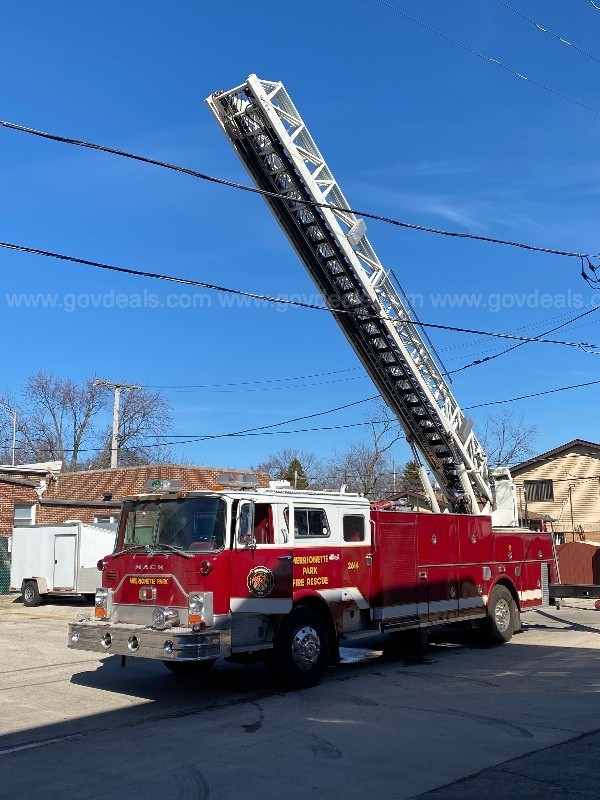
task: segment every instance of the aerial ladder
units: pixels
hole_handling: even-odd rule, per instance
[[[366,223],[353,212],[282,83],[263,80],[252,74],[243,84],[232,89],[213,93],[207,100],[208,105],[324,298],[326,303],[382,397],[401,425],[418,464],[421,479],[433,511],[440,510],[425,464],[455,513],[491,514],[495,527],[516,527],[518,523],[515,488],[507,468],[490,469],[485,451],[449,388],[450,379],[426,334],[419,330],[420,323],[408,299],[392,271],[384,269],[366,235]]]

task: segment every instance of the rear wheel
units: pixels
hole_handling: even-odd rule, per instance
[[[216,659],[209,659],[207,660],[191,662],[187,661],[174,661],[164,660],[163,663],[169,670],[180,677],[191,678],[208,672],[212,667],[216,661]]]
[[[515,627],[515,621],[517,618],[517,611],[514,599],[508,589],[503,586],[496,586],[492,591],[489,602],[488,609],[488,615],[486,621],[486,632],[488,641],[495,644],[504,643],[508,642],[512,637]]]
[[[40,605],[41,599],[38,587],[36,581],[28,581],[24,583],[22,590],[23,604],[28,607],[34,607]]]
[[[283,620],[276,642],[274,656],[272,664],[277,681],[285,687],[294,689],[310,687],[318,683],[329,662],[330,647],[326,623],[321,614],[309,607],[297,607]]]

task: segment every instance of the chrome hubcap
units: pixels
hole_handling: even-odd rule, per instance
[[[321,650],[321,644],[318,634],[315,629],[309,626],[304,626],[295,632],[292,642],[292,655],[294,663],[300,670],[309,670],[317,664]]]
[[[505,633],[509,628],[511,616],[511,611],[508,602],[504,599],[500,599],[495,606],[494,614],[496,626],[501,633]]]
[[[24,592],[24,599],[28,601],[29,601],[33,600],[34,596],[34,592],[32,588],[31,587],[27,587]]]

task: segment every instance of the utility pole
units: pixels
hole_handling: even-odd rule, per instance
[[[16,411],[12,411],[13,421],[13,427],[12,450],[12,466],[16,465],[15,464],[15,456],[16,438],[17,418]]]
[[[128,385],[120,383],[106,381],[100,380],[96,380],[93,385],[114,389],[113,419],[111,443],[111,453],[110,468],[117,468],[118,452],[118,438],[119,414],[120,394],[122,390],[134,390],[142,388],[136,385]]]
[[[12,442],[12,466],[16,465],[15,464],[15,458],[16,440],[17,418],[16,411],[7,409],[5,409],[7,413],[11,416],[13,421]]]

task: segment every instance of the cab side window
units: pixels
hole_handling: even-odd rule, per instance
[[[321,538],[330,536],[330,528],[325,510],[312,508],[296,508],[294,511],[294,529],[296,537],[317,537]]]
[[[363,542],[365,539],[365,521],[363,516],[357,515],[344,515],[343,520],[343,536],[344,542]]]
[[[269,504],[257,503],[255,505],[254,532],[254,536],[256,544],[273,544],[273,524],[272,509]]]

